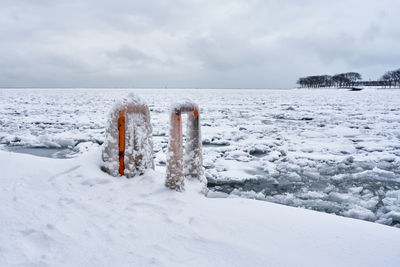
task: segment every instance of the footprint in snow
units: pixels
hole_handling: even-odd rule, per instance
[[[100,178],[96,178],[92,179],[87,179],[80,183],[82,184],[82,185],[93,186],[97,184],[106,184],[111,183],[111,180],[110,179]]]

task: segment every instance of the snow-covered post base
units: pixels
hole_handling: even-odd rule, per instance
[[[150,168],[154,169],[152,131],[149,108],[145,102],[134,94],[130,94],[127,98],[124,99],[112,109],[107,128],[105,141],[102,152],[102,164],[101,169],[114,176],[123,175],[129,178],[138,175],[142,175],[146,169]]]
[[[197,105],[191,102],[186,102],[174,106],[171,111],[170,116],[170,127],[168,149],[166,175],[166,186],[172,189],[179,191],[183,190],[185,177],[189,179],[198,179],[203,182],[205,181],[202,163],[202,148],[199,115],[199,110]],[[188,113],[187,128],[187,135],[185,147],[185,153],[183,156],[181,113]]]

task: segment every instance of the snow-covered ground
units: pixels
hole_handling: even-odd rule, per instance
[[[70,157],[83,149],[88,143],[101,144],[104,139],[104,129],[109,111],[115,100],[134,90],[150,104],[153,128],[156,170],[164,172],[168,127],[168,107],[180,99],[189,98],[200,105],[203,142],[204,163],[210,190],[209,196],[223,197],[227,194],[296,206],[400,227],[400,90],[365,90],[358,92],[334,89],[316,90],[159,90],[93,89],[30,89],[4,90],[0,91],[0,143],[3,149],[45,156]],[[59,159],[54,161],[60,164],[68,161]]]
[[[149,171],[144,175],[130,179],[112,177],[100,170],[100,149],[91,143],[82,143],[80,147],[89,150],[74,158],[61,160],[4,151],[0,151],[1,172],[0,187],[0,266],[364,266],[398,266],[400,259],[398,246],[400,239],[400,229],[374,223],[261,201],[239,198],[206,198],[201,192],[201,184],[193,182],[186,184],[186,190],[181,193],[167,189],[164,185],[164,173]]]

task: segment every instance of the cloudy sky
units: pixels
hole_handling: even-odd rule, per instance
[[[378,78],[387,70],[400,68],[400,0],[328,0],[159,0],[0,0],[0,87],[180,87],[203,88],[277,88],[294,87],[298,77],[314,74],[334,74],[339,72],[354,71],[360,72],[365,80]]]

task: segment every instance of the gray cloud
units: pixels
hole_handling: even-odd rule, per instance
[[[400,53],[397,48],[400,38],[399,17],[400,3],[394,0],[370,1],[353,0],[345,1],[290,0],[286,1],[270,0],[232,0],[210,1],[191,0],[183,1],[152,0],[146,1],[122,0],[110,1],[100,0],[72,1],[50,0],[2,0],[0,4],[0,86],[105,86],[182,87],[292,87],[299,76],[324,73],[331,74],[343,71],[357,71],[367,78],[378,78],[384,71],[400,67]]]

